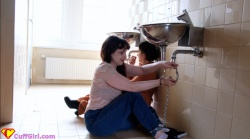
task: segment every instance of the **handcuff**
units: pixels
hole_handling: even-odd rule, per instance
[[[177,82],[179,78],[179,75],[177,67],[174,69],[177,71],[175,72],[176,74],[175,82],[176,81],[175,83],[177,83]],[[165,68],[162,76],[163,77],[164,77],[166,72],[166,70]],[[169,70],[169,75],[172,69],[171,67]],[[174,62],[172,59],[170,62]],[[172,76],[168,76],[171,78],[172,78]]]
[[[177,82],[179,78],[179,74],[177,68],[175,68],[176,72],[175,71],[176,75],[175,82]],[[169,73],[170,75],[171,70],[170,68]],[[169,77],[172,78],[172,76]]]

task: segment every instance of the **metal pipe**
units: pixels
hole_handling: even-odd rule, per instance
[[[203,52],[198,49],[199,48],[195,48],[191,50],[184,50],[178,49],[173,52],[171,57],[171,61],[174,62],[175,62],[177,54],[180,54],[178,53],[183,54],[192,54],[194,56],[198,56],[199,58],[203,57]]]
[[[166,47],[168,46],[164,45],[161,45],[163,46],[158,46],[160,47],[161,57],[161,61],[166,61]]]

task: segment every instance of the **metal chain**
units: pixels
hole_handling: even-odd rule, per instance
[[[166,118],[167,110],[168,102],[169,92],[169,88],[167,88],[167,93],[166,100],[164,108],[164,112],[163,115],[164,113],[163,117],[164,115],[163,119],[165,123],[167,123]],[[162,77],[165,77],[166,69],[164,69]],[[171,70],[171,69],[170,68],[170,70]]]
[[[164,109],[164,113],[163,117],[164,115],[163,119],[165,123],[167,123],[166,118],[167,113],[167,109],[169,97],[170,92],[168,87],[167,91],[166,101],[165,104]]]
[[[167,114],[167,110],[169,98],[170,91],[168,86],[167,90],[166,101],[165,103],[163,117],[164,115],[163,119],[166,124],[167,122],[166,118]],[[162,76],[165,77],[166,70],[165,68]],[[170,67],[169,73],[170,75],[171,69]],[[177,68],[176,70],[177,72],[176,73],[178,74]],[[177,78],[177,80],[178,80],[178,79]],[[165,126],[166,126],[166,125],[165,124]]]

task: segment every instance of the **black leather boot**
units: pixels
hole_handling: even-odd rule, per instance
[[[64,100],[67,106],[72,109],[78,109],[78,107],[80,103],[76,100],[72,100],[67,96],[63,98],[65,99]]]

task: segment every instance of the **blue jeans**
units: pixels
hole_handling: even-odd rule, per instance
[[[85,116],[85,123],[88,131],[92,134],[98,136],[107,136],[112,134],[118,131],[123,130],[134,128],[140,124],[153,136],[155,136],[156,132],[161,129],[158,116],[154,110],[152,111],[153,108],[148,106],[144,100],[140,93],[127,92],[119,96],[107,105],[101,109],[93,110],[89,110],[85,113],[84,118]]]

